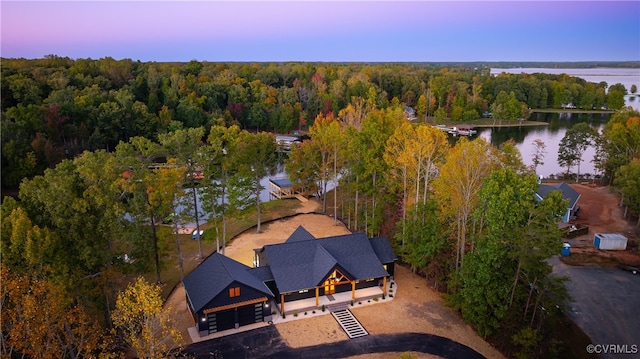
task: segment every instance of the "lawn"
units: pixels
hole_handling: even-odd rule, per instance
[[[181,280],[181,276],[177,250],[176,236],[173,232],[173,227],[166,225],[159,229],[161,252],[161,266],[162,296],[164,300]],[[262,203],[261,223],[266,223],[272,220],[294,215],[302,203],[295,199],[283,199]],[[239,234],[257,226],[257,214],[255,206],[249,206],[248,208],[227,220],[227,246]],[[201,262],[198,258],[199,250],[198,241],[192,239],[191,235],[183,234],[177,236],[179,241],[183,259],[184,272],[185,276]],[[216,226],[217,224],[219,236],[222,236],[221,220],[201,224],[201,228],[205,230],[202,242],[203,252],[205,258],[214,252],[216,247]],[[150,272],[142,274],[151,282],[155,282],[155,267]],[[222,237],[219,242],[222,246]]]

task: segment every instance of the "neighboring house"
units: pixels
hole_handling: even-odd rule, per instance
[[[183,282],[186,294],[187,303],[201,336],[266,320],[270,320],[271,310],[268,303],[273,298],[273,294],[260,278],[255,273],[251,273],[252,269],[245,265],[218,253],[214,253],[184,278]]]
[[[265,246],[255,250],[254,264],[258,267],[269,266],[273,279],[265,282],[275,296],[275,300],[280,306],[281,313],[285,313],[285,303],[301,299],[314,298],[317,306],[319,301],[319,297],[338,293],[351,291],[351,297],[355,300],[355,290],[381,285],[384,294],[386,291],[387,278],[393,275],[396,256],[387,239],[383,237],[369,238],[363,233],[358,233],[317,239],[302,227],[298,227],[290,237],[283,243]]]
[[[408,106],[404,106],[404,114],[405,118],[409,121],[413,121],[417,120],[416,112],[412,107]]]
[[[580,196],[580,194],[567,184],[563,182],[553,185],[547,185],[541,184],[538,189],[538,191],[535,195],[538,200],[541,200],[554,190],[558,190],[562,192],[563,198],[569,201],[568,206],[566,211],[562,217],[562,222],[568,223],[571,218],[576,216],[579,209],[578,203]]]
[[[217,253],[208,258],[183,280],[187,302],[201,336],[258,322],[270,321],[273,308],[268,307],[272,299],[280,306],[280,313],[285,313],[285,303],[316,297],[314,306],[318,307],[320,297],[350,291],[352,300],[356,298],[356,290],[379,286],[386,295],[387,280],[394,275],[394,264],[397,258],[388,240],[384,237],[369,238],[363,233],[351,234],[317,239],[302,227],[298,227],[284,243],[269,245],[255,250],[254,269]]]

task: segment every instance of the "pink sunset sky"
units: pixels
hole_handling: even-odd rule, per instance
[[[640,1],[446,1],[413,1],[399,2],[377,1],[91,1],[4,1],[0,2],[1,26],[1,42],[0,55],[7,58],[40,58],[49,54],[74,58],[127,58],[143,61],[358,61],[370,62],[501,61],[640,61]]]

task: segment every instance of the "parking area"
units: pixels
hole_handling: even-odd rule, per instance
[[[626,345],[629,349],[635,344],[640,351],[640,275],[617,269],[566,265],[556,257],[551,260],[554,274],[567,277],[571,280],[565,283],[569,293],[573,299],[568,315],[592,339],[592,344],[609,345]],[[638,358],[638,354],[611,354],[601,353],[600,358]]]

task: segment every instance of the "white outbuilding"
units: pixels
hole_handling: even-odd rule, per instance
[[[627,244],[627,238],[623,235],[615,233],[596,233],[594,236],[594,241],[593,243],[596,248],[603,250],[626,250]]]

